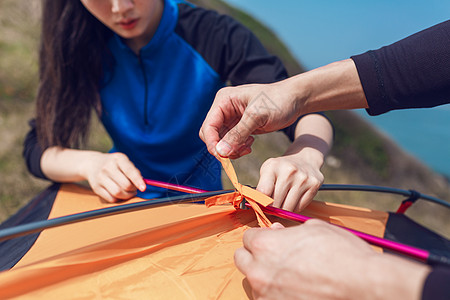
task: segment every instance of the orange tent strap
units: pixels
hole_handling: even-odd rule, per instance
[[[242,197],[240,193],[238,192],[230,192],[232,193],[228,193],[215,196],[207,198],[205,201],[205,205],[208,207],[215,206],[213,205],[218,205],[232,203],[235,208],[239,207],[239,206],[242,201]]]
[[[272,224],[260,208],[257,203],[258,203],[264,206],[267,206],[273,203],[273,199],[262,193],[252,188],[243,185],[238,182],[238,178],[230,160],[227,158],[220,157],[218,158],[222,165],[227,175],[235,188],[236,188],[237,192],[220,195],[209,198],[205,200],[205,204],[209,207],[213,205],[216,205],[228,203],[232,203],[235,208],[237,208],[244,198],[246,199],[253,209],[255,213],[258,220],[258,224],[262,227],[268,227]]]

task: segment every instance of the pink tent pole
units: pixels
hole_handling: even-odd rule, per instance
[[[182,192],[195,194],[196,193],[202,193],[207,191],[199,189],[175,184],[173,184],[159,181],[147,179],[144,178],[144,182],[148,185],[164,188],[176,191]]]
[[[342,228],[352,233],[371,244],[377,246],[387,249],[415,258],[424,262],[427,262],[429,255],[428,251],[417,248],[396,242],[388,240],[358,231],[341,226],[333,224],[334,225]],[[273,207],[266,207],[260,206],[265,213],[285,218],[291,220],[301,222],[303,223],[312,218],[281,209]]]

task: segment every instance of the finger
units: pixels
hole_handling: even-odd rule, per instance
[[[312,189],[307,190],[301,197],[299,201],[295,210],[297,211],[301,211],[305,209],[312,201],[317,193],[318,189],[310,188]]]
[[[299,185],[294,184],[288,191],[284,201],[282,207],[284,210],[293,211],[301,200],[305,192],[305,188]]]
[[[252,253],[261,249],[268,245],[266,245],[262,242],[262,238],[260,238],[265,236],[264,233],[269,229],[267,228],[250,228],[244,232],[243,239],[242,238],[243,244],[245,249]]]
[[[242,117],[238,123],[226,133],[224,137],[218,142],[216,146],[216,150],[218,154],[224,157],[230,156],[233,152],[237,152],[246,142],[252,133],[262,124],[261,117],[258,115],[251,114],[245,111]]]
[[[241,151],[237,154],[233,154],[228,157],[228,158],[233,159],[237,159],[242,157],[243,156],[250,154],[252,152],[251,148],[246,148],[243,150],[239,150]]]
[[[280,229],[284,229],[285,227],[281,224],[282,223],[277,222],[273,223],[270,227],[270,229],[274,229],[275,230]]]
[[[107,202],[112,203],[114,203],[118,201],[118,199],[117,199],[110,194],[104,187],[97,187],[94,191],[98,196]]]
[[[238,157],[251,153],[251,147],[254,141],[254,137],[253,136],[249,136],[246,141],[244,145],[243,145],[232,155],[240,156]]]
[[[199,135],[200,137],[207,146],[208,150],[211,154],[215,155],[216,149],[215,151],[216,146],[220,139],[220,129],[224,126],[225,116],[220,106],[213,104],[204,121],[200,130]],[[219,101],[221,94],[218,94],[215,101]]]
[[[330,230],[335,232],[345,231],[345,230],[333,225],[332,224],[322,220],[314,218],[313,218],[304,222],[300,227],[304,229],[305,230],[311,231],[312,230],[315,228],[322,228],[325,230]]]
[[[199,135],[205,144],[207,148],[209,153],[215,156],[217,155],[216,148],[216,146],[220,139],[219,135],[219,131],[217,127],[208,124],[204,124],[201,129]]]
[[[250,148],[251,148],[251,147],[253,144],[255,140],[253,136],[251,136],[246,140],[245,145]]]
[[[312,176],[307,179],[307,181],[303,185],[305,188],[303,195],[300,196],[300,199],[295,210],[300,211],[307,207],[312,201],[315,196],[319,190],[323,182],[323,177],[316,177]]]
[[[250,143],[250,146],[244,145],[236,152],[230,155],[229,158],[232,159],[236,159],[249,154],[252,152],[251,146],[252,142],[248,142]],[[249,137],[249,140],[253,139],[253,137]]]
[[[245,275],[247,275],[248,271],[252,268],[251,267],[253,261],[253,257],[251,253],[247,250],[244,248],[239,248],[235,251],[234,256],[235,265],[239,270],[239,271]]]
[[[128,191],[120,187],[113,179],[108,177],[109,178],[104,178],[101,184],[101,185],[114,199],[119,200],[124,200],[132,198],[136,193],[136,190],[130,191]]]
[[[261,169],[261,173],[259,181],[256,188],[259,191],[270,197],[272,197],[274,191],[276,179],[276,175],[274,171],[269,168],[265,168],[264,165]]]
[[[273,206],[276,207],[282,208],[289,190],[291,189],[291,185],[288,180],[283,178],[283,176],[279,176],[276,181],[273,196],[274,202]]]
[[[128,158],[121,160],[119,160],[118,165],[118,167],[120,171],[126,178],[127,182],[122,178],[117,178],[119,186],[120,185],[124,190],[128,190],[130,189],[126,186],[132,185],[131,184],[142,192],[146,190],[146,185],[144,181],[140,172]]]
[[[111,174],[111,180],[122,190],[128,192],[136,192],[137,188],[131,181],[120,167],[118,166],[116,171]]]
[[[121,153],[115,156],[116,160],[114,161],[113,165],[112,163],[105,174],[107,176],[103,178],[101,182],[104,188],[106,188],[111,195],[116,198],[121,199],[128,199],[132,197],[136,194],[136,187],[130,180],[125,172],[133,173],[134,166],[130,160],[125,155]]]

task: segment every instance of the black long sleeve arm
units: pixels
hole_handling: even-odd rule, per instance
[[[358,72],[369,106],[368,113],[372,115],[378,115],[395,109],[432,107],[450,102],[450,21],[446,21],[417,33],[388,46],[351,57],[355,62]]]
[[[30,173],[39,178],[48,179],[43,173],[40,165],[40,161],[43,153],[43,151],[39,145],[37,136],[36,127],[36,123],[33,118],[29,123],[31,128],[29,132],[28,132],[24,141],[23,156],[27,167]]]

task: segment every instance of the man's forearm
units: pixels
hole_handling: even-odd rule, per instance
[[[301,114],[330,110],[363,108],[367,108],[368,106],[355,64],[351,59],[341,61],[330,64],[298,75],[285,80],[286,89],[290,90],[296,100],[298,113]]]

